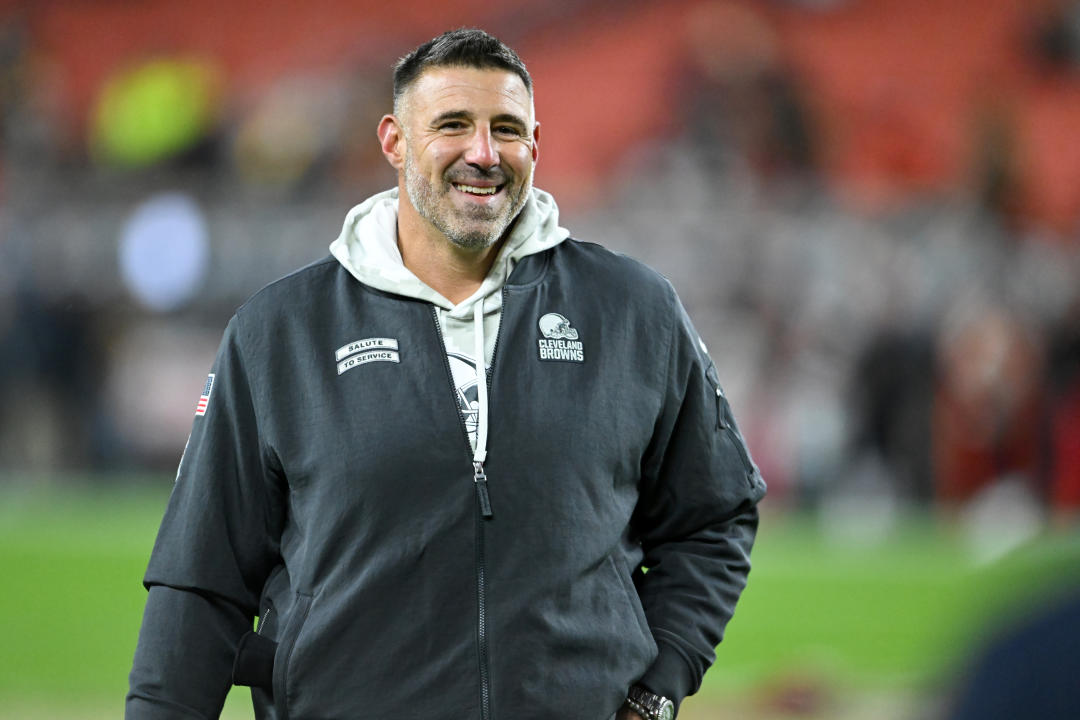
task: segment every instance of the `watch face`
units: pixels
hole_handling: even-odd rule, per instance
[[[658,716],[659,720],[673,720],[674,716],[674,704],[669,700],[665,700],[659,710]]]

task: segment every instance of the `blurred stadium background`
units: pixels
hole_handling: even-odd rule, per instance
[[[0,383],[8,400],[0,414],[0,718],[118,718],[144,595],[139,583],[200,390],[224,325],[236,306],[266,282],[325,254],[350,205],[395,182],[375,143],[374,126],[389,106],[389,68],[400,53],[452,26],[480,25],[516,47],[534,75],[542,140],[536,185],[553,192],[574,235],[638,256],[673,280],[712,353],[770,489],[749,589],[700,696],[687,701],[683,717],[943,718],[973,654],[1004,628],[1080,582],[1080,2],[1066,0],[603,0],[483,3],[211,0],[0,0]],[[225,716],[250,718],[241,693],[232,694]]]

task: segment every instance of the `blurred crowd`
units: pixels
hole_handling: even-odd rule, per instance
[[[573,235],[636,256],[671,278],[710,350],[777,507],[832,506],[850,499],[958,509],[1003,492],[1045,517],[1076,518],[1080,505],[1080,194],[1075,120],[1080,121],[1080,4],[1067,2],[936,3],[808,1],[800,2],[671,2],[664,11],[675,18],[654,121],[622,124],[620,117],[578,117],[564,107],[542,140],[537,185],[555,192]],[[86,472],[133,473],[174,469],[221,332],[234,308],[264,283],[324,254],[350,205],[395,181],[374,141],[373,127],[388,105],[393,43],[318,69],[295,68],[230,95],[227,73],[204,58],[173,50],[116,67],[97,85],[84,113],[72,112],[59,62],[38,50],[34,14],[12,13],[0,30],[0,85],[3,131],[0,261],[0,384],[9,400],[0,410],[0,474],[43,476]],[[963,107],[943,91],[918,94],[902,81],[879,81],[857,96],[861,51],[889,17],[925,15],[928,31],[899,44],[904,68],[952,51],[954,6],[1003,18],[1015,42],[1000,51],[1006,74],[967,73]],[[532,66],[530,51],[569,16],[587,20],[626,12],[625,32],[660,43],[655,3],[554,3],[551,17],[534,16],[535,36],[505,18],[488,29],[520,43],[537,79],[538,118],[545,124],[545,83],[562,45]],[[625,134],[621,155],[586,171],[563,161],[574,138],[609,133]],[[633,53],[614,29],[585,35],[592,42]],[[963,150],[952,151],[944,126],[966,139]],[[827,42],[840,56],[821,60],[815,43]],[[564,142],[549,172],[546,145]]]

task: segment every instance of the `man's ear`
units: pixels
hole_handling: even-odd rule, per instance
[[[538,158],[539,148],[538,150],[540,135],[540,123],[536,122],[534,127],[532,141],[532,159],[535,165]]]
[[[377,133],[382,151],[391,166],[398,170],[403,169],[405,156],[404,149],[404,136],[403,129],[398,118],[388,113],[382,117],[377,128]]]

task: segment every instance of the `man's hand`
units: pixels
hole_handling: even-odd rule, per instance
[[[630,708],[625,702],[616,715],[615,720],[644,720],[640,715]]]

